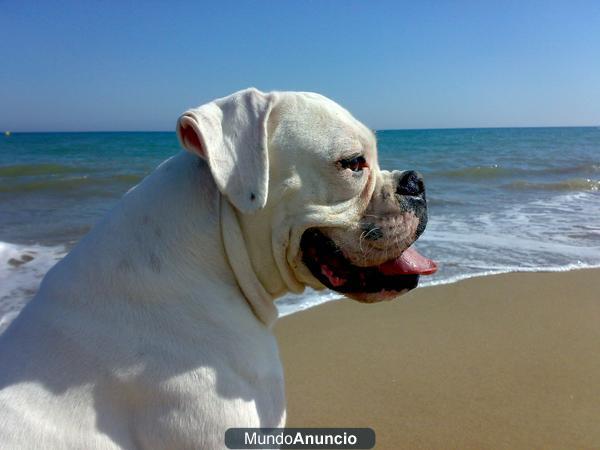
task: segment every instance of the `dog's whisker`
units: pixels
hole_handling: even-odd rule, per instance
[[[359,239],[359,247],[362,253],[364,251],[362,247],[363,240],[366,236],[369,233],[365,234],[365,231],[363,231],[360,236]]]

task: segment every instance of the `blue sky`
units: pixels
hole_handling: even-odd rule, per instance
[[[263,90],[307,90],[321,92],[342,104],[373,129],[506,126],[600,125],[600,1],[531,2],[469,1],[409,2],[368,0],[163,2],[93,1],[61,2],[0,1],[0,129],[19,131],[139,130],[172,130],[181,111],[251,85]]]

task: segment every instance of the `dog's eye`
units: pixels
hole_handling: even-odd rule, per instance
[[[357,156],[352,158],[347,159],[343,159],[339,161],[341,168],[345,169],[349,169],[354,172],[358,172],[363,170],[367,165],[365,158],[362,156]]]

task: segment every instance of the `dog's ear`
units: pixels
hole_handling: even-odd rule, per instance
[[[267,200],[269,168],[267,141],[267,122],[272,104],[272,96],[250,88],[187,111],[179,119],[177,125],[177,135],[182,146],[189,151],[202,157],[207,161],[214,179],[221,193],[225,195],[236,208],[245,213],[252,212],[265,206]]]

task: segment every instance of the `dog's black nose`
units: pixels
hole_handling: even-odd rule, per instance
[[[423,178],[418,172],[410,170],[402,173],[398,181],[396,192],[397,195],[408,196],[419,196],[424,194],[425,190]]]

